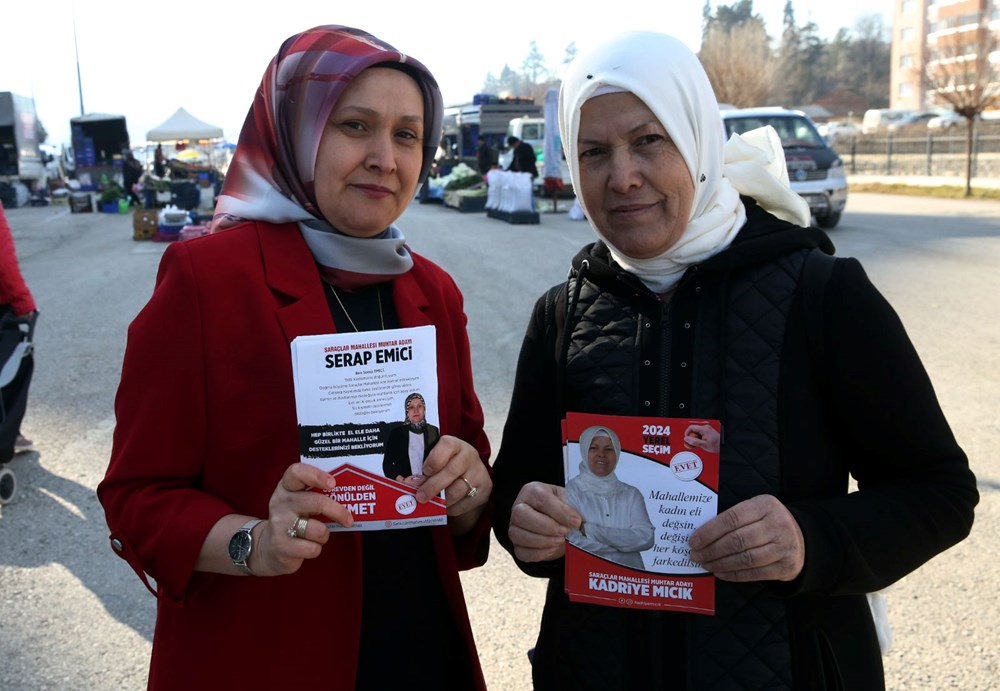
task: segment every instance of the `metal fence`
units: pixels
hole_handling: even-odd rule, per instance
[[[966,170],[966,134],[963,128],[954,128],[946,134],[900,135],[863,135],[834,142],[833,146],[842,157],[846,173],[896,176],[916,176],[964,178]],[[1000,177],[1000,133],[992,128],[988,131],[978,131],[974,133],[972,151],[972,177]]]

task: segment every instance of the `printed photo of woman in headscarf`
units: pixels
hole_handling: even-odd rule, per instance
[[[404,401],[405,419],[403,423],[394,427],[389,431],[385,444],[383,466],[383,472],[386,477],[401,482],[414,489],[420,487],[426,478],[423,474],[423,461],[440,437],[439,429],[427,422],[425,417],[426,411],[425,400],[420,393],[413,392]]]
[[[607,427],[593,426],[582,432],[579,442],[580,455],[579,474],[569,480],[566,485],[566,501],[583,516],[583,523],[568,534],[570,543],[588,552],[631,568],[645,569],[641,553],[654,545],[654,531],[640,491],[635,487],[621,481],[615,473],[621,454],[621,443],[616,433]]]

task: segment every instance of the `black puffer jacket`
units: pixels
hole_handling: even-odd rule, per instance
[[[511,407],[495,469],[496,536],[512,552],[507,533],[511,506],[522,486],[531,480],[563,485],[560,422],[566,411],[721,419],[723,430],[719,511],[758,494],[775,494],[790,508],[805,536],[806,564],[793,583],[717,584],[715,616],[645,612],[569,602],[563,591],[563,561],[519,565],[527,574],[551,578],[532,670],[536,689],[882,689],[881,658],[865,594],[887,586],[969,534],[978,497],[974,477],[941,412],[927,376],[898,318],[854,260],[837,260],[827,281],[803,281],[803,267],[813,247],[833,253],[826,235],[781,222],[745,198],[749,220],[729,249],[687,272],[667,304],[611,262],[603,244],[590,245],[575,257],[570,281],[538,300],[522,349]],[[848,494],[848,474],[857,479],[860,492]],[[870,424],[881,422],[884,435],[872,439]]]

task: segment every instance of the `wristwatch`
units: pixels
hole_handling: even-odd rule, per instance
[[[248,521],[232,536],[228,546],[228,553],[234,565],[246,575],[254,575],[247,563],[252,551],[253,547],[252,529],[264,519],[255,518]]]

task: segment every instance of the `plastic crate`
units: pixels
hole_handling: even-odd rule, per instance
[[[505,221],[511,224],[540,224],[540,218],[538,212],[504,212],[493,210],[488,210],[486,214],[490,217]]]
[[[458,206],[454,208],[463,213],[476,212],[481,212],[485,211],[486,197],[482,196],[480,197],[460,197]]]
[[[172,228],[174,227],[160,225],[154,235],[153,240],[157,242],[172,242],[180,239],[180,227]]]

